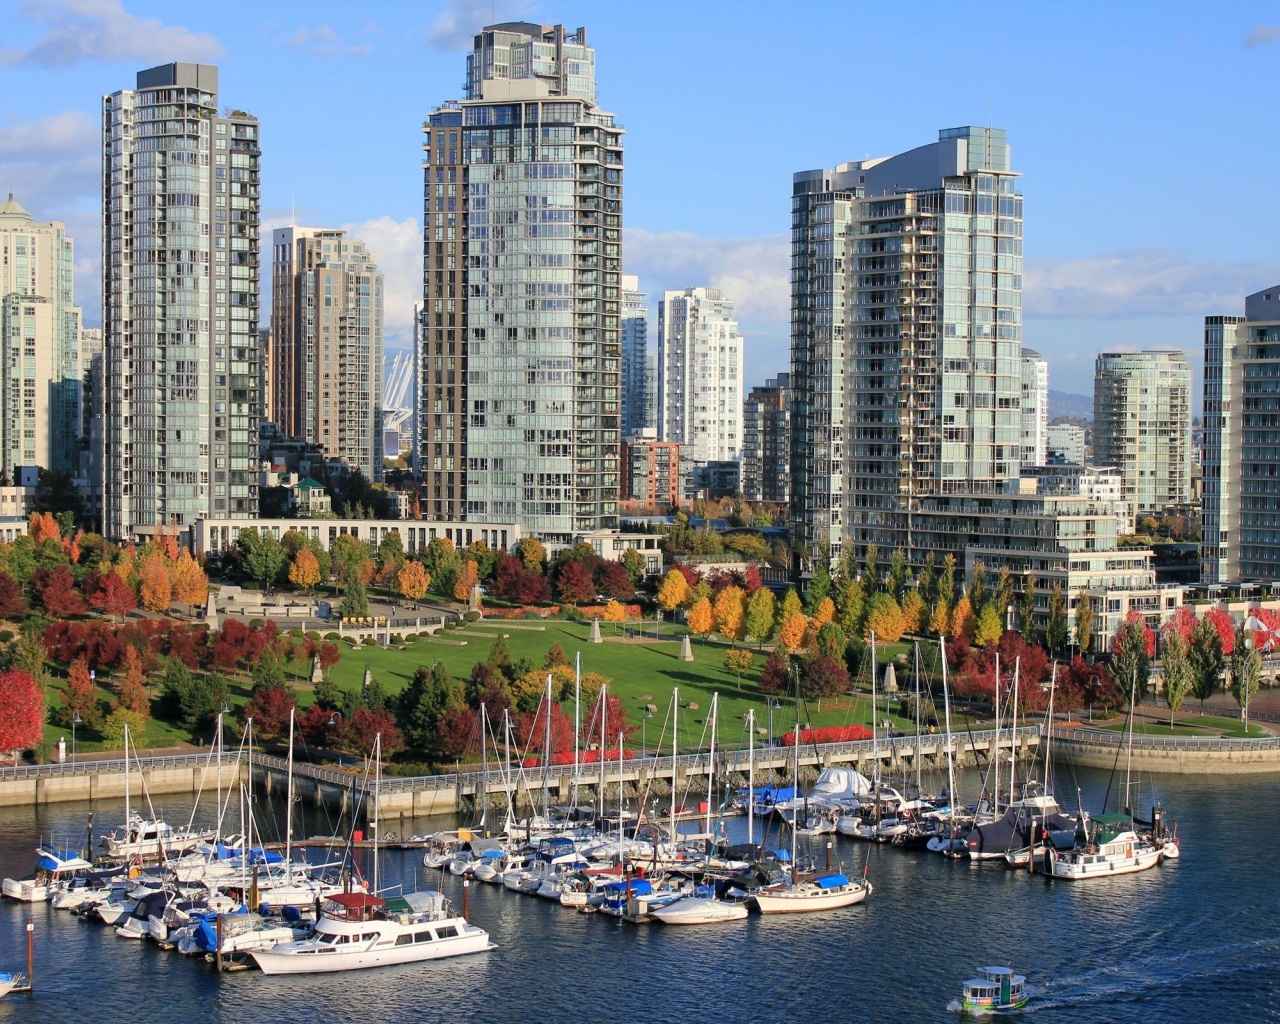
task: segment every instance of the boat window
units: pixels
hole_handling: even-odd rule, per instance
[[[456,926],[443,926],[438,931],[439,938],[449,938],[456,937],[458,933]]]
[[[375,931],[371,933],[365,933],[361,935],[361,940],[366,942],[371,941],[377,939],[378,935]]]
[[[407,945],[412,944],[414,940],[414,936],[409,933],[404,933],[397,936],[395,944],[398,946],[401,945]]]
[[[434,936],[428,929],[415,933],[414,940],[417,943],[429,942],[434,940]]]

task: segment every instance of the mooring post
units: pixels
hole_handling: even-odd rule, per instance
[[[34,926],[33,919],[29,917],[26,922],[27,954],[27,993],[29,996],[33,995],[34,983],[34,958],[33,954],[34,942]]]
[[[463,883],[463,903],[462,916],[464,920],[467,920],[469,915],[469,879],[464,878]]]
[[[223,913],[218,913],[216,920],[216,935],[215,966],[217,971],[221,972],[223,968],[223,959],[222,955],[223,947]]]

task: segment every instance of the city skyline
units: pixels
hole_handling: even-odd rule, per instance
[[[725,17],[719,5],[681,12],[681,27],[655,59],[625,44],[664,10],[595,9],[586,4],[433,4],[406,16],[383,11],[377,24],[330,4],[282,10],[263,20],[235,2],[224,13],[170,12],[154,3],[84,8],[55,4],[15,9],[0,76],[24,102],[0,118],[0,168],[22,204],[41,220],[63,220],[77,243],[77,292],[88,326],[101,322],[97,251],[95,107],[128,73],[174,59],[219,63],[224,90],[264,123],[263,230],[295,220],[343,227],[378,252],[387,277],[387,348],[408,348],[420,234],[415,136],[435,97],[458,94],[457,52],[485,22],[514,18],[591,25],[593,42],[614,55],[599,98],[627,126],[630,173],[625,266],[649,295],[691,286],[720,287],[737,305],[747,349],[743,380],[750,386],[787,369],[786,186],[793,168],[900,151],[937,125],[995,123],[1010,131],[1036,226],[1027,240],[1026,343],[1046,355],[1053,389],[1086,394],[1096,350],[1171,346],[1185,350],[1199,368],[1199,318],[1214,309],[1236,308],[1245,294],[1280,273],[1266,249],[1267,225],[1244,206],[1261,188],[1267,162],[1233,151],[1226,141],[1264,122],[1263,93],[1251,87],[1280,57],[1266,7],[1249,4],[1223,15],[1177,6],[1153,27],[1140,11],[1105,11],[1108,40],[1097,39],[1086,16],[1067,24],[1053,10],[1028,10],[996,39],[1009,63],[998,90],[986,78],[938,89],[944,69],[923,69],[912,87],[917,119],[862,109],[855,127],[829,132],[821,109],[801,110],[776,129],[756,112],[778,102],[734,55],[754,49],[775,57],[778,76],[800,72],[834,84],[840,62],[828,59],[840,31],[816,42],[803,33],[804,18]],[[361,113],[362,143],[334,157],[325,134],[272,83],[317,66],[337,80],[358,78],[385,98]],[[1211,112],[1200,134],[1225,156],[1197,170],[1201,186],[1225,195],[1226,216],[1200,225],[1193,250],[1171,212],[1184,187],[1178,163],[1149,159],[1167,137]],[[676,92],[702,95],[728,113],[709,129],[671,123],[668,106]],[[1044,57],[1083,40],[1070,67]],[[224,30],[228,13],[251,28],[234,36]],[[1189,73],[1206,61],[1219,66],[1214,77]],[[1144,203],[1128,201],[1140,176]],[[654,77],[645,73],[654,59],[666,70]],[[338,97],[338,115],[358,100]],[[837,24],[855,15],[834,11]]]

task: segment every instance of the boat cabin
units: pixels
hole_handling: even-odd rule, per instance
[[[322,909],[323,916],[335,921],[354,924],[385,918],[386,901],[369,893],[353,892],[332,895],[326,901]]]
[[[965,981],[963,985],[963,1002],[966,1009],[998,1009],[1021,1005],[1025,998],[1025,976],[1016,975],[1009,967],[983,967],[978,970],[979,977]]]

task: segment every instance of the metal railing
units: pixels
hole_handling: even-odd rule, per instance
[[[0,767],[0,781],[20,779],[106,773],[124,773],[126,761],[122,758],[102,759],[97,758],[42,765],[24,765]],[[219,763],[235,763],[236,757],[235,752],[225,752],[219,757],[212,757],[207,753],[146,757],[129,759],[130,771],[149,770],[159,768],[199,767]]]
[[[1257,738],[1185,737],[1170,737],[1136,734],[1132,737],[1134,749],[1145,750],[1227,751],[1251,751],[1280,749],[1280,736]],[[1122,747],[1129,738],[1125,733],[1108,731],[1078,730],[1059,730],[1054,733],[1055,741],[1077,742],[1110,747]]]

